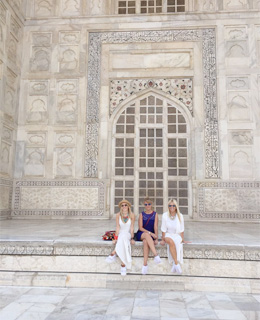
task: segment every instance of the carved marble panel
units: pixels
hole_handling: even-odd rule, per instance
[[[37,17],[44,17],[53,16],[55,11],[56,1],[57,0],[34,0],[34,15]]]
[[[6,23],[6,19],[7,9],[4,5],[3,2],[0,2],[0,19],[5,23]]]
[[[32,32],[32,44],[37,47],[46,46],[50,46],[52,42],[52,33],[50,32]]]
[[[228,10],[232,9],[233,10],[249,9],[249,5],[248,0],[223,0],[223,4],[225,9]]]
[[[27,106],[27,117],[26,119],[27,123],[47,123],[48,119],[48,100],[46,96],[30,96],[28,97]]]
[[[4,110],[7,115],[11,117],[13,117],[14,113],[15,101],[15,92],[12,88],[7,85],[6,84],[5,91],[5,97]]]
[[[11,214],[12,193],[12,181],[10,180],[4,179],[0,179],[0,219],[3,218],[9,218]]]
[[[18,46],[18,42],[15,37],[11,34],[9,34],[8,49],[8,57],[15,65],[16,63],[17,54]]]
[[[248,34],[246,26],[241,26],[237,25],[239,26],[225,27],[225,39],[230,40],[235,40],[233,41],[241,40],[245,40],[248,38]]]
[[[32,217],[57,216],[76,217],[99,216],[103,216],[105,213],[105,183],[102,181],[70,181],[53,180],[51,181],[20,181],[16,182],[15,191],[15,199],[13,215],[15,216]]]
[[[49,71],[51,62],[51,49],[48,47],[32,47],[32,56],[30,60],[30,67],[31,71]]]
[[[34,176],[43,177],[45,173],[45,156],[46,158],[45,152],[45,148],[35,147],[36,148],[26,147],[25,154],[25,155],[24,176]]]
[[[216,0],[197,0],[196,10],[197,9],[199,11],[205,11],[207,12],[216,11],[217,7],[217,5]]]
[[[151,31],[116,32],[90,33],[89,36],[88,68],[87,111],[86,132],[85,177],[97,177],[98,173],[97,160],[98,141],[97,137],[99,124],[99,110],[101,67],[101,51],[102,43],[120,43],[161,42],[184,41],[200,41],[202,45],[204,93],[205,133],[205,174],[206,178],[210,178],[219,177],[218,128],[216,90],[216,51],[215,30],[210,28],[203,29],[194,29]]]
[[[184,79],[156,79],[152,80],[142,79],[138,79],[110,80],[110,116],[119,104],[132,95],[136,93],[147,89],[152,88],[159,91],[162,91],[177,99],[186,106],[193,116],[193,102],[192,98],[193,92],[192,79],[188,78]]]
[[[61,123],[76,123],[77,119],[77,107],[78,109],[77,102],[77,96],[75,95],[62,95],[58,96],[56,116],[56,122]]]
[[[257,41],[256,43],[257,57],[257,63],[259,67],[260,65],[260,41]]]
[[[61,0],[62,11],[62,15],[64,16],[79,15],[81,10],[81,0]]]
[[[246,90],[250,89],[250,84],[249,79],[250,78],[241,76],[242,77],[228,77],[227,80],[228,90]]]
[[[3,65],[4,65],[2,60],[0,60],[0,81],[3,77]],[[0,108],[1,109],[3,106],[0,107]]]
[[[3,126],[2,137],[2,141],[4,141],[10,144],[12,144],[13,140],[13,130],[5,126]]]
[[[15,91],[17,85],[16,80],[17,82],[17,74],[14,73],[11,69],[7,67],[6,70],[6,81],[10,88],[11,88]]]
[[[71,177],[75,175],[74,173],[75,161],[74,148],[55,148],[54,152],[56,161],[55,162],[55,176],[58,177]]]
[[[78,71],[79,65],[79,55],[78,48],[77,46],[73,46],[61,45],[60,47],[60,51],[59,64],[60,72],[69,71]]]
[[[0,157],[1,161],[0,164],[0,168],[2,173],[9,174],[9,170],[11,162],[11,145],[7,143],[2,140],[1,143],[1,150]]]
[[[21,37],[21,27],[14,17],[12,16],[11,15],[10,24],[10,31],[15,38],[19,41],[19,40]]]
[[[252,178],[253,176],[253,166],[252,147],[238,146],[240,147],[231,146],[230,149],[230,177],[232,178],[239,179],[245,179]]]
[[[102,14],[102,4],[103,4],[105,3],[101,0],[90,0],[90,14],[93,15],[98,15]]]
[[[38,95],[43,96],[47,96],[48,94],[49,88],[48,82],[47,80],[41,81],[33,80],[35,81],[30,81],[29,86],[29,95],[38,96]]]
[[[0,191],[1,189],[0,198],[0,211],[5,210],[10,210],[10,205],[9,201],[10,197],[10,193],[11,191],[9,186],[4,186],[0,184]]]
[[[247,57],[248,55],[248,46],[247,41],[227,41],[226,44],[226,57],[232,58],[233,57]]]
[[[260,220],[260,182],[217,182],[207,183],[201,182],[198,186],[198,203],[199,219],[222,219],[253,220]]]
[[[55,145],[58,146],[75,146],[76,144],[76,140],[75,133],[73,132],[56,132],[55,141]]]
[[[62,44],[66,44],[70,45],[79,44],[80,42],[80,37],[81,35],[79,31],[78,32],[74,31],[60,31],[59,34],[59,43]]]
[[[57,82],[58,94],[61,95],[78,94],[78,80],[76,79],[68,79],[64,80],[58,80]]]
[[[1,20],[0,22],[0,52],[4,53],[5,47],[5,28],[4,24],[1,23]]]
[[[253,145],[253,132],[249,130],[230,130],[229,133],[229,145]]]
[[[228,92],[228,115],[229,121],[245,121],[247,122],[251,120],[251,116],[250,99],[249,92],[241,92],[237,91],[239,92]]]
[[[46,132],[28,132],[27,135],[26,145],[30,146],[34,146],[38,147],[39,146],[45,146],[46,142]]]

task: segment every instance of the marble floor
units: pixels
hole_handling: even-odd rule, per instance
[[[260,295],[225,293],[207,293],[180,291],[159,291],[125,290],[118,290],[90,288],[67,288],[13,287],[0,287],[0,320],[87,320],[91,319],[100,320],[139,320],[143,319],[156,320],[196,320],[200,319],[245,320],[260,320]]]
[[[75,241],[93,242],[102,241],[101,235],[106,231],[115,229],[115,219],[107,220],[98,220],[93,220],[6,220],[0,221],[0,241],[54,241],[58,240],[74,242]],[[259,246],[260,240],[260,223],[247,223],[219,222],[215,221],[211,222],[203,222],[185,221],[185,240],[190,241],[194,244],[242,245],[251,246]],[[135,227],[135,232],[138,229],[136,220]],[[160,231],[160,223],[159,228]]]

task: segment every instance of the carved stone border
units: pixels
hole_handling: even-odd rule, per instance
[[[113,246],[111,241],[100,243],[88,243],[84,244],[80,243],[73,243],[69,244],[50,242],[45,243],[43,242],[31,242],[21,241],[17,242],[13,241],[2,241],[0,244],[0,255],[14,255],[59,256],[106,256],[110,254]],[[260,261],[260,247],[255,246],[251,247],[240,245],[223,245],[191,244],[184,246],[184,258],[189,259],[227,260],[233,260]],[[132,247],[132,257],[143,257],[143,248],[141,243],[138,243]],[[166,247],[158,246],[157,250],[161,257],[167,257],[167,252]]]
[[[11,217],[12,198],[12,192],[13,184],[12,180],[8,180],[6,179],[0,178],[0,186],[10,187],[9,197],[9,201],[8,204],[10,209],[4,210],[0,210],[0,219],[5,219]]]
[[[260,202],[259,197],[255,197],[257,202],[253,209],[248,207],[244,205],[252,200],[247,196],[247,199],[242,199],[242,195],[246,190],[250,190],[255,191],[260,194],[260,182],[223,182],[203,182],[199,183],[198,188],[198,210],[200,219],[212,219],[221,220],[225,219],[248,220],[260,220]],[[231,201],[233,200],[228,198],[227,191],[232,190],[234,195],[236,199],[234,201],[238,206],[239,210],[213,211],[208,211],[205,207],[205,189],[224,189],[226,192],[224,193],[225,199],[218,198],[217,201],[223,202],[224,200]],[[214,201],[214,199],[211,200]]]
[[[219,178],[219,157],[218,118],[216,92],[216,52],[215,29],[211,28],[204,29],[189,29],[156,31],[142,31],[89,33],[88,71],[87,106],[86,133],[85,172],[85,177],[97,177],[98,173],[98,165],[97,161],[98,155],[98,140],[99,118],[100,90],[101,66],[101,48],[103,43],[165,42],[182,41],[202,41],[202,46],[203,68],[204,90],[204,100],[205,130],[204,134],[205,140],[205,178]]]
[[[97,217],[103,216],[105,212],[105,183],[102,181],[56,181],[51,180],[49,181],[16,181],[15,184],[14,207],[12,214],[12,216],[27,216],[31,217],[44,216],[48,217],[51,216],[81,217],[91,216]],[[54,187],[65,187],[63,188],[71,187],[69,188],[78,187],[97,187],[99,190],[98,195],[99,199],[98,204],[99,206],[97,210],[83,210],[77,209],[69,210],[71,209],[52,210],[48,209],[44,210],[36,210],[38,209],[30,210],[22,210],[20,207],[21,191],[21,187],[47,187],[45,186]]]

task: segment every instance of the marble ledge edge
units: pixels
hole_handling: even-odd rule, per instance
[[[0,241],[0,255],[25,255],[57,256],[106,256],[110,254],[112,245],[111,243],[102,242],[92,243],[81,242],[71,243],[59,241],[58,243],[49,241],[44,242],[34,241]],[[260,261],[260,246],[230,245],[206,245],[188,244],[190,245],[184,248],[184,259],[197,259],[220,260],[229,260],[252,261]],[[132,246],[132,256],[138,257],[143,256],[142,243]],[[158,253],[162,257],[167,257],[166,247],[157,246]]]

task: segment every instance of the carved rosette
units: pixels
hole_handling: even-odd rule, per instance
[[[206,178],[219,178],[219,153],[218,126],[216,94],[216,56],[215,33],[215,29],[211,28],[197,29],[169,30],[162,31],[116,32],[90,33],[89,38],[88,69],[87,110],[86,131],[85,177],[97,177],[98,172],[97,161],[98,140],[100,83],[101,61],[101,47],[103,43],[165,42],[180,41],[201,41],[203,48],[203,66],[204,88],[205,140],[205,174]],[[93,132],[92,127],[95,128],[96,133],[92,135],[88,132]]]

